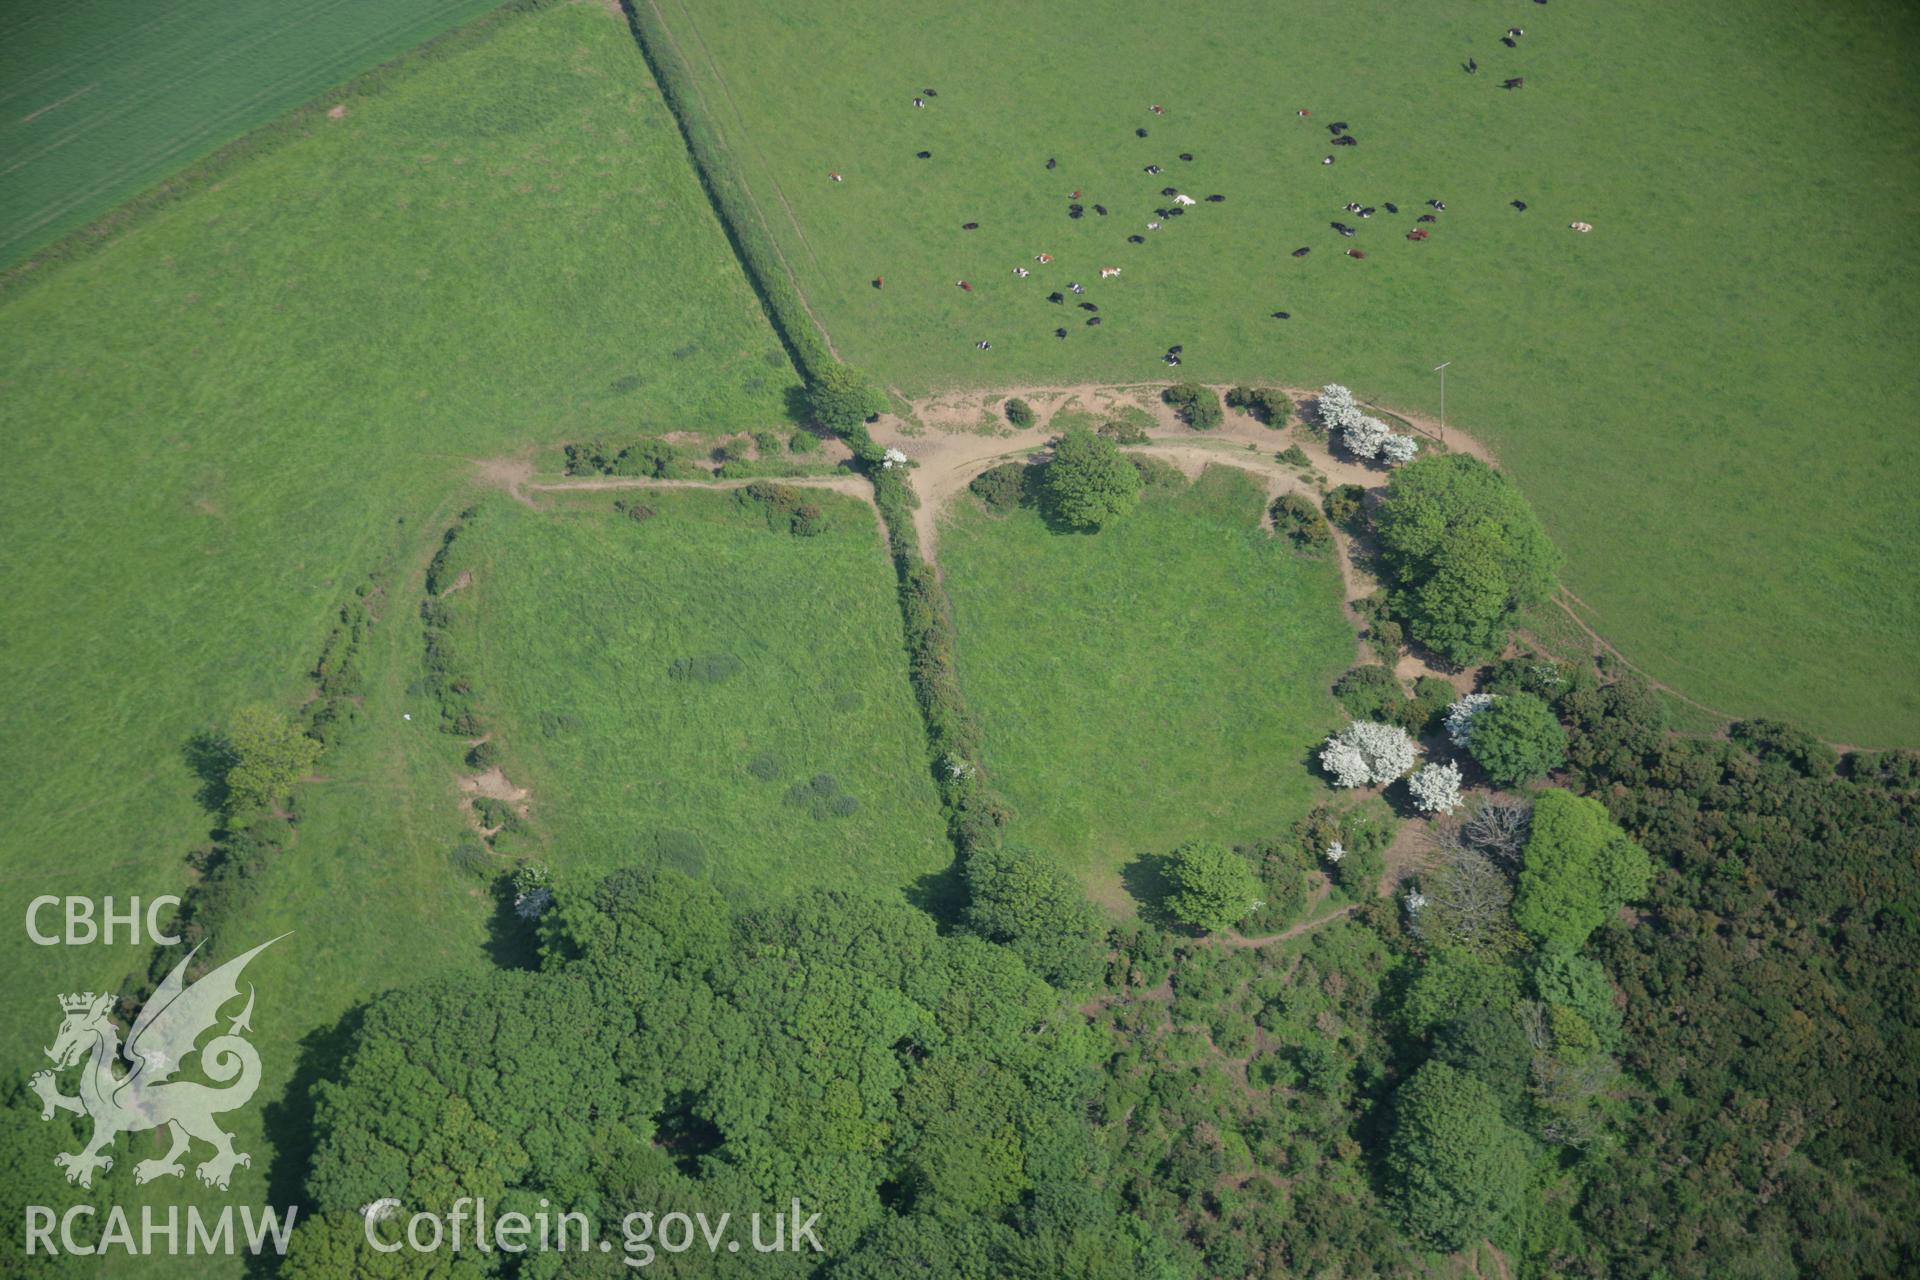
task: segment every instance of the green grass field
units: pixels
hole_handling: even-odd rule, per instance
[[[873,0],[657,1],[751,179],[785,257],[843,356],[910,393],[955,385],[1011,386],[1164,378],[1160,352],[1184,344],[1184,373],[1205,380],[1343,381],[1395,405],[1437,411],[1434,365],[1450,358],[1448,417],[1498,449],[1569,554],[1568,583],[1628,658],[1701,701],[1737,712],[1788,715],[1833,738],[1879,744],[1920,742],[1920,694],[1896,637],[1920,624],[1908,566],[1920,551],[1904,483],[1920,463],[1920,434],[1894,429],[1920,390],[1920,246],[1907,227],[1920,182],[1920,89],[1905,70],[1920,49],[1920,21],[1912,7],[1858,2],[1813,11],[1766,0],[1714,5],[1643,0],[1496,11],[1465,0],[1413,7],[1382,0],[1221,0],[1162,7],[1101,0],[1034,22],[1029,8],[997,0],[932,13]],[[1164,186],[1226,197],[1148,232]],[[1104,325],[1043,301],[1071,279],[1086,282]],[[1446,202],[1425,244],[1402,238],[1430,197]],[[1324,124],[1345,120],[1359,145],[1333,149]],[[1349,201],[1401,208],[1363,221],[1342,209]],[[1498,37],[1516,20],[1528,31],[1512,51]],[[1068,218],[1075,189],[1087,216]]]
[[[212,186],[150,210],[91,253],[16,281],[0,298],[0,422],[4,423],[8,623],[0,640],[9,729],[0,739],[0,878],[17,904],[37,894],[177,894],[211,823],[182,750],[192,733],[255,700],[298,706],[332,610],[369,572],[385,571],[398,612],[380,632],[361,738],[327,759],[303,799],[300,843],[254,914],[232,926],[247,937],[301,930],[262,964],[258,1014],[267,1079],[242,1135],[256,1156],[244,1197],[294,1168],[254,1139],[299,1061],[296,1044],[368,996],[446,965],[487,964],[492,901],[449,873],[445,854],[462,833],[451,739],[401,717],[420,662],[419,575],[447,523],[475,491],[473,460],[588,435],[779,426],[795,376],[741,276],[624,21],[601,6],[577,5],[512,18],[443,46],[328,119],[240,159]],[[22,978],[0,1001],[0,1029],[16,1046],[48,1043],[59,991],[115,988],[148,961],[145,946],[36,949],[15,924],[0,955]]]
[[[624,495],[657,513],[642,523],[615,512],[611,493],[566,495],[551,512],[500,502],[476,524],[472,587],[449,598],[476,649],[478,695],[488,723],[503,739],[508,778],[531,791],[533,819],[550,837],[555,869],[596,875],[623,865],[664,863],[722,885],[732,899],[769,899],[815,885],[879,890],[940,873],[953,859],[928,764],[925,733],[906,678],[895,584],[871,509],[842,494],[814,493],[830,524],[812,538],[771,531],[763,513],[728,494],[668,491]],[[675,678],[676,660],[725,663],[724,679]],[[789,794],[823,774],[834,782],[818,794]]]
[[[250,129],[469,17],[495,7],[499,0],[332,0],[293,6],[261,0],[216,4],[203,0],[81,0],[70,4],[19,4],[0,20],[0,224],[0,267],[9,264]]]
[[[1184,840],[1206,837],[1235,842],[1282,834],[1325,790],[1307,766],[1311,752],[1341,718],[1329,687],[1354,658],[1353,634],[1340,613],[1340,578],[1332,560],[1303,558],[1259,527],[1264,490],[1242,470],[1215,465],[1183,492],[1147,495],[1136,512],[1095,536],[1054,533],[1033,509],[995,518],[964,496],[943,527],[939,553],[955,608],[962,682],[985,727],[987,768],[1018,811],[1011,839],[1062,857],[1111,908],[1131,910],[1121,885],[1121,869],[1143,854],[1163,854]]]

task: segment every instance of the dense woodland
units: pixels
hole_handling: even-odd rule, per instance
[[[363,1245],[359,1209],[386,1194],[425,1206],[464,1192],[524,1206],[543,1196],[612,1221],[628,1210],[775,1205],[796,1194],[821,1215],[827,1252],[778,1265],[831,1276],[1353,1276],[1421,1273],[1490,1245],[1520,1274],[1665,1277],[1898,1275],[1920,1257],[1920,1172],[1909,1110],[1920,1080],[1920,755],[1848,756],[1776,722],[1743,722],[1723,741],[1669,733],[1658,696],[1628,672],[1523,655],[1483,666],[1466,806],[1425,821],[1420,865],[1390,898],[1376,892],[1404,801],[1328,802],[1293,829],[1238,849],[1190,843],[1157,859],[1163,890],[1137,923],[1113,930],[1047,854],[1008,843],[991,793],[976,774],[947,770],[966,901],[945,914],[831,893],[739,913],[703,884],[644,870],[557,888],[537,930],[539,964],[396,993],[370,1007],[342,1073],[319,1092],[320,1143],[307,1184],[314,1211],[288,1274],[425,1274]],[[1443,459],[1402,469],[1374,514],[1392,586],[1373,623],[1382,648],[1410,632],[1474,658],[1497,652],[1513,614],[1543,592],[1555,554],[1509,485],[1476,462]],[[973,731],[944,660],[942,601],[910,552],[899,555],[920,683],[952,762]],[[1087,522],[1125,518],[1131,492],[1106,441],[1080,438],[1051,481],[1053,502],[1097,490]],[[1435,739],[1446,698],[1356,672],[1341,694],[1360,717]],[[613,1274],[617,1260],[549,1254],[518,1275]],[[774,1267],[696,1250],[672,1260],[680,1275]],[[515,1272],[499,1255],[462,1261],[477,1275]]]

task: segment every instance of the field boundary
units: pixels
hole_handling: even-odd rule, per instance
[[[810,382],[838,358],[826,330],[812,311],[768,225],[713,113],[706,106],[697,79],[654,0],[619,0],[634,40],[682,134],[692,165],[748,281],[796,367]]]
[[[556,7],[565,0],[509,0],[504,5],[427,40],[326,91],[280,117],[257,126],[176,173],[161,180],[91,222],[64,235],[0,272],[0,300],[6,299],[63,264],[83,260],[176,203],[209,189],[248,161],[306,137],[329,109],[351,98],[376,95],[446,58],[483,46],[514,19]]]

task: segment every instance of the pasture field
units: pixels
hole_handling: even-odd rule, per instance
[[[265,1090],[245,1124],[274,1126],[275,1093],[299,1064],[294,1045],[368,995],[448,964],[486,964],[491,900],[449,874],[445,854],[462,833],[452,740],[401,714],[419,663],[418,577],[451,516],[472,498],[475,459],[582,437],[673,430],[725,432],[780,424],[796,377],[738,270],[625,22],[602,6],[574,5],[511,17],[342,99],[348,113],[240,158],[215,184],[151,209],[89,253],[13,281],[0,298],[0,418],[9,453],[0,477],[8,609],[0,663],[10,716],[0,743],[0,874],[18,903],[36,895],[177,894],[212,823],[183,748],[197,731],[256,701],[298,707],[333,611],[370,572],[385,575],[390,601],[360,732],[304,791],[300,843],[236,933],[302,932],[259,961]],[[17,925],[0,940],[0,960],[25,976],[0,1002],[0,1030],[14,1045],[47,1044],[55,991],[115,988],[148,961],[146,946],[36,949]],[[256,1142],[248,1195],[292,1168]]]
[[[218,4],[200,0],[81,0],[13,5],[0,21],[0,226],[0,266],[6,266],[227,142],[380,62],[498,4],[498,0],[328,0],[299,6],[255,0]]]
[[[1170,7],[1095,0],[1034,25],[1027,7],[1001,0],[931,11],[872,0],[655,0],[742,166],[785,259],[843,357],[911,395],[936,387],[1060,385],[1164,377],[1161,352],[1182,343],[1185,373],[1204,381],[1345,382],[1390,404],[1436,414],[1435,365],[1450,358],[1447,417],[1496,448],[1570,556],[1565,579],[1594,626],[1637,664],[1700,701],[1741,714],[1787,715],[1834,739],[1885,745],[1920,742],[1920,695],[1896,637],[1920,624],[1911,571],[1920,543],[1905,488],[1920,461],[1920,434],[1896,429],[1920,391],[1920,250],[1906,216],[1920,190],[1920,85],[1905,71],[1920,48],[1920,18],[1912,7],[1866,2],[1816,10],[1763,0],[1717,5],[1631,0],[1605,6],[1233,0]],[[1103,324],[1044,298],[1083,281]],[[1157,219],[1167,185],[1202,199],[1177,218]],[[1445,202],[1422,244],[1403,238],[1430,198]],[[1326,125],[1341,121],[1359,145],[1334,148]],[[1510,22],[1526,27],[1513,50],[1499,42]]]
[[[871,508],[845,495],[809,490],[826,526],[808,538],[771,528],[763,511],[735,494],[676,490],[558,495],[550,511],[497,502],[473,525],[472,586],[447,598],[476,653],[476,686],[485,721],[502,737],[508,778],[531,791],[533,820],[551,837],[555,869],[597,875],[623,866],[658,862],[716,881],[736,900],[766,900],[817,885],[878,890],[938,874],[952,861],[919,714],[906,674],[895,582]],[[622,499],[654,511],[638,522],[613,508]]]
[[[1055,533],[1032,508],[996,518],[963,494],[943,525],[939,555],[954,606],[961,682],[984,727],[986,766],[1017,811],[1011,839],[1061,857],[1111,909],[1132,909],[1122,887],[1123,868],[1144,854],[1163,854],[1190,838],[1240,842],[1283,833],[1326,789],[1309,765],[1311,752],[1342,719],[1329,687],[1354,658],[1353,633],[1342,616],[1339,571],[1330,559],[1307,559],[1260,527],[1264,489],[1244,471],[1220,464],[1177,492],[1150,490],[1136,511],[1094,536]]]

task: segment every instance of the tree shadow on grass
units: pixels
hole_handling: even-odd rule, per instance
[[[488,921],[488,936],[482,947],[489,959],[501,969],[536,970],[540,968],[539,942],[534,922],[520,917],[515,908],[514,900],[515,894],[510,878],[502,875],[495,888],[495,908]]]
[[[300,1204],[305,1217],[305,1189],[318,1136],[316,1130],[316,1089],[322,1081],[338,1079],[364,1022],[367,1007],[363,1004],[349,1008],[335,1023],[312,1030],[299,1040],[299,1058],[283,1096],[262,1108],[264,1132],[276,1153],[267,1174],[267,1204],[280,1209]],[[279,1258],[269,1250],[248,1259],[247,1275],[264,1277],[278,1273]]]
[[[1158,927],[1187,933],[1189,929],[1170,914],[1164,905],[1174,888],[1170,878],[1171,859],[1169,855],[1157,853],[1141,853],[1120,869],[1120,879],[1125,892],[1136,902],[1140,920]]]
[[[956,857],[946,868],[919,876],[905,888],[904,894],[908,903],[934,917],[943,935],[959,928],[962,923],[968,897],[961,861]]]
[[[223,731],[208,728],[195,733],[182,746],[182,758],[187,767],[201,782],[195,796],[196,802],[210,812],[219,813],[224,811],[230,798],[226,777],[236,762],[232,747]]]

